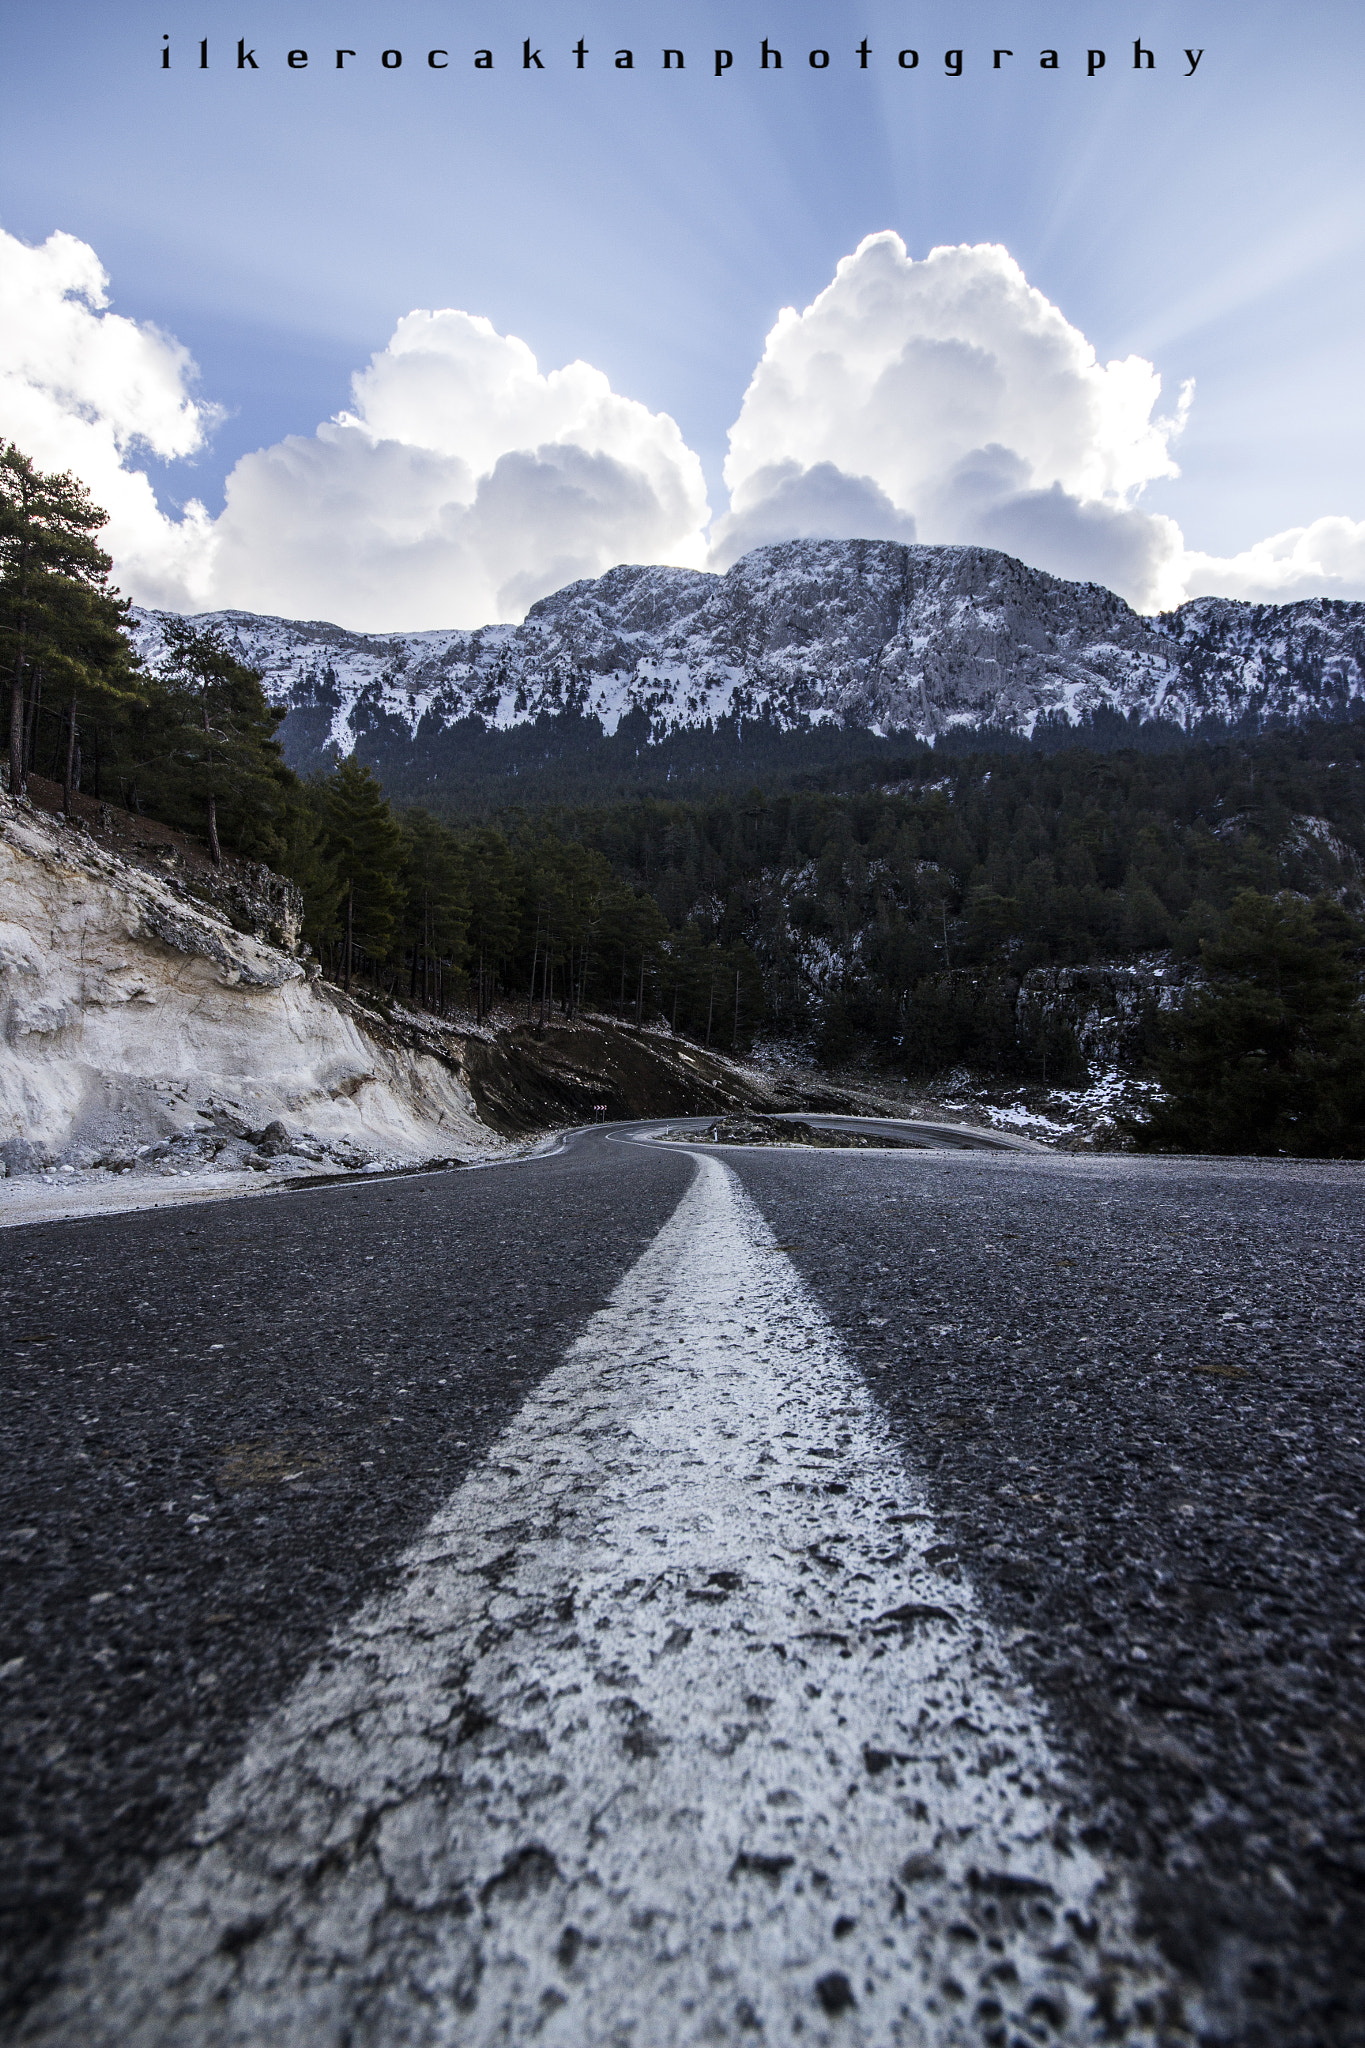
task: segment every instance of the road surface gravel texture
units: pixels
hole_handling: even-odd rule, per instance
[[[1284,2048],[1365,2041],[1365,1820],[1361,1816],[1362,1185],[1351,1166],[956,1152],[688,1149],[597,1131],[525,1164],[9,1231],[0,1241],[4,1310],[3,1903],[8,2036],[41,2043],[828,2043],[1222,2042]]]

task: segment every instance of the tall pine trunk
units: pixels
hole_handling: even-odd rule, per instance
[[[25,789],[24,730],[24,625],[21,617],[19,641],[11,687],[11,708],[9,750],[10,791],[12,795],[22,795]]]
[[[26,784],[23,738],[24,682],[26,663],[27,603],[29,591],[30,542],[23,542],[20,549],[18,583],[18,635],[11,689],[11,712],[9,742],[10,793],[14,796],[25,794]],[[25,521],[29,516],[32,502],[30,484],[37,485],[30,472],[21,485],[22,510]]]
[[[24,725],[22,762],[24,776],[34,768],[38,717],[41,708],[42,686],[42,667],[35,664],[30,685],[27,694],[27,706]]]
[[[207,802],[208,820],[208,837],[211,861],[215,867],[222,865],[222,857],[217,828],[216,815],[216,794],[210,784]],[[207,738],[210,731],[207,703],[205,702],[202,709],[204,731]]]
[[[67,744],[65,753],[63,787],[63,812],[68,819],[71,814],[77,735],[77,700],[74,690],[68,707],[67,728]]]
[[[343,988],[349,993],[351,985],[353,945],[353,905],[354,885],[353,877],[348,886],[346,929],[343,974]]]

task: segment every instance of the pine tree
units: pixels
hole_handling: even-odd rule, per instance
[[[416,1001],[419,989],[424,1006],[444,1010],[446,972],[460,972],[468,953],[467,934],[470,912],[464,868],[455,836],[422,809],[407,812],[402,821],[404,906],[402,943],[410,958],[409,997]]]
[[[469,907],[468,939],[471,968],[474,974],[476,1014],[481,1021],[490,1007],[496,987],[497,971],[515,950],[518,932],[518,898],[516,870],[509,844],[502,833],[489,827],[474,834],[462,848],[463,887]],[[536,974],[533,955],[532,980]]]
[[[338,883],[343,987],[349,991],[357,952],[379,965],[388,959],[401,906],[402,836],[377,778],[352,755],[342,762],[325,788],[323,803],[328,852],[335,865]]]
[[[11,792],[22,795],[27,776],[26,741],[35,720],[25,718],[26,700],[33,711],[44,674],[58,684],[68,707],[64,781],[69,811],[75,758],[78,713],[82,696],[103,694],[117,698],[130,695],[132,663],[121,629],[127,608],[109,582],[111,560],[95,539],[109,516],[92,502],[87,488],[70,474],[44,474],[11,442],[0,453],[0,655],[10,674],[9,776]]]
[[[142,697],[148,681],[136,666],[125,630],[127,604],[114,593],[65,578],[54,579],[47,604],[41,655],[41,676],[54,686],[59,701],[65,704],[63,743],[60,749],[64,811],[69,817],[81,779],[81,735],[90,720],[98,716],[121,722]]]
[[[1220,933],[1201,947],[1209,982],[1192,993],[1168,1021],[1154,1061],[1166,1098],[1146,1119],[1127,1126],[1144,1149],[1347,1157],[1365,1157],[1365,1015],[1361,1008],[1360,962],[1365,933],[1335,902],[1322,897],[1312,904],[1246,890],[1235,898]]]
[[[329,849],[325,811],[325,784],[320,781],[298,785],[288,793],[283,830],[283,849],[278,864],[299,889],[303,900],[302,937],[320,956],[338,940],[338,907],[341,889],[335,861]]]
[[[238,660],[223,639],[173,614],[159,614],[163,653],[154,678],[152,728],[159,743],[159,758],[151,765],[149,779],[164,801],[202,819],[214,865],[222,861],[220,824],[226,811],[236,825],[239,849],[278,855],[283,849],[282,834],[269,833],[280,845],[263,844],[263,826],[282,822],[285,790],[291,782],[275,733],[284,713],[267,704],[259,671]]]

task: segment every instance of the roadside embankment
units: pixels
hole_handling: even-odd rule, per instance
[[[789,1090],[667,1033],[594,1018],[537,1026],[504,1019],[493,1028],[440,1021],[400,1005],[342,994],[300,953],[289,884],[250,866],[201,873],[166,830],[136,845],[93,818],[69,822],[0,794],[0,1222],[274,1186],[284,1179],[435,1163],[473,1163],[514,1155],[547,1130],[593,1119],[788,1107]]]
[[[485,1038],[470,1036],[462,1051],[463,1070],[480,1116],[493,1129],[517,1137],[558,1124],[667,1115],[698,1115],[750,1108],[776,1109],[800,1104],[800,1095],[780,1082],[661,1030],[631,1028],[596,1015],[544,1026],[513,1025]]]
[[[76,1173],[268,1169],[275,1160],[330,1171],[500,1150],[499,1138],[481,1123],[455,1063],[390,1031],[377,1037],[362,1012],[266,930],[278,931],[278,905],[261,901],[269,926],[246,931],[241,902],[230,911],[202,897],[184,876],[129,857],[86,830],[0,796],[0,1159],[10,1177],[66,1169]]]

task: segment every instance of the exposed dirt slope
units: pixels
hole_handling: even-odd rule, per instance
[[[787,1091],[680,1039],[594,1019],[544,1027],[521,1026],[499,1034],[493,1041],[471,1038],[464,1047],[463,1077],[483,1122],[504,1135],[522,1135],[557,1124],[592,1120],[600,1104],[607,1120],[647,1116],[699,1114],[740,1108],[788,1106]]]

